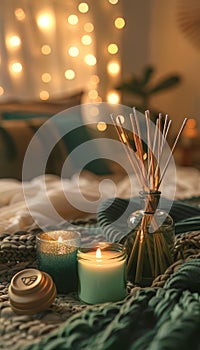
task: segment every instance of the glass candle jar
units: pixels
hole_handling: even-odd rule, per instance
[[[126,261],[127,257],[126,250],[121,244],[102,242],[94,247],[88,248],[83,248],[79,249],[77,254],[78,262],[78,271],[79,285],[78,289],[79,297],[83,302],[90,304],[94,304],[108,302],[112,301],[113,302],[121,300],[125,298],[127,294],[126,283]]]
[[[52,277],[54,281],[56,286],[57,292],[65,294],[72,291],[77,290],[77,250],[80,246],[80,236],[79,232],[72,230],[67,230],[65,231],[59,230],[57,231],[52,231],[38,234],[36,238],[37,246],[38,268],[42,271],[46,272]]]

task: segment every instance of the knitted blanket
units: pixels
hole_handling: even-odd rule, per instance
[[[168,280],[162,288],[132,289],[130,295],[125,301],[118,303],[109,303],[91,308],[90,307],[80,313],[73,316],[62,326],[38,343],[34,345],[29,345],[23,348],[23,350],[62,350],[66,349],[71,350],[94,350],[115,350],[119,349],[140,350],[146,349],[151,350],[178,350],[199,349],[200,341],[200,263],[200,259],[193,259],[183,264]]]
[[[88,306],[82,311],[71,317],[57,329],[36,343],[29,344],[21,349],[26,350],[94,350],[166,350],[200,350],[200,225],[200,208],[176,200],[172,206],[170,214],[174,217],[176,228],[176,262],[165,273],[154,281],[151,287],[144,288],[129,286],[129,296],[124,300],[117,303],[109,303],[93,306]],[[114,202],[110,200],[102,204],[98,214],[99,226],[109,240],[114,240],[119,237],[120,230],[127,234],[127,226],[125,220],[121,222],[121,227],[117,227],[113,223],[120,214],[126,208],[129,201],[117,198]],[[133,198],[131,209],[137,209],[139,204],[137,198]],[[186,232],[190,226],[194,232]]]

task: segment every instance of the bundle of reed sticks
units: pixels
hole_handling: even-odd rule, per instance
[[[187,118],[184,119],[176,137],[169,156],[161,173],[160,170],[160,164],[162,155],[167,142],[167,138],[172,121],[168,119],[168,115],[165,116],[163,124],[163,115],[161,113],[157,119],[155,127],[153,141],[150,135],[150,113],[147,109],[145,113],[147,139],[147,164],[145,161],[144,156],[146,152],[143,148],[143,145],[140,126],[138,116],[135,108],[133,108],[133,114],[130,114],[130,119],[132,127],[132,139],[135,145],[136,150],[134,153],[131,144],[130,137],[122,123],[120,116],[114,118],[112,114],[111,117],[112,121],[129,160],[132,168],[142,189],[147,192],[152,191],[158,191],[174,152],[176,146],[187,121]]]
[[[131,132],[127,132],[127,128],[120,116],[115,118],[111,115],[112,121],[122,144],[131,166],[136,176],[142,190],[146,195],[147,199],[145,205],[144,212],[154,213],[156,209],[153,199],[153,195],[160,194],[159,189],[162,182],[179,139],[188,119],[184,119],[178,132],[165,163],[163,169],[161,169],[161,163],[165,148],[168,144],[167,139],[172,122],[166,114],[164,118],[160,113],[154,126],[153,134],[152,135],[150,113],[147,109],[145,113],[144,118],[146,147],[144,144],[139,120],[136,109],[133,107],[133,113],[130,114]],[[164,272],[169,265],[173,262],[173,257],[171,253],[171,246],[169,236],[166,239],[165,233],[159,230],[159,226],[154,216],[151,215],[151,223],[153,227],[153,234],[150,235],[148,231],[149,219],[149,215],[143,215],[138,231],[132,230],[135,236],[130,239],[131,233],[128,233],[127,240],[123,241],[127,247],[129,252],[128,257],[127,271],[130,279],[130,273],[133,273],[131,280],[137,283],[141,284],[143,279],[143,273],[145,269],[150,271],[150,275],[152,280],[158,275]]]

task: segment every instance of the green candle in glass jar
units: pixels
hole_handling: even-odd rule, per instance
[[[47,272],[53,279],[55,283],[58,293],[66,294],[77,289],[77,250],[80,245],[80,236],[79,232],[71,230],[61,231],[63,230],[58,230],[37,234],[37,246],[38,268],[42,271]]]
[[[127,294],[126,283],[126,251],[124,247],[119,244],[103,242],[92,248],[83,248],[79,249],[77,254],[78,260],[79,295],[79,298],[84,302],[90,304],[94,304],[108,302],[112,301],[113,302],[121,300],[125,298]]]

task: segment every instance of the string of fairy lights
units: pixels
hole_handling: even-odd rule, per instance
[[[117,81],[120,77],[121,70],[120,51],[120,38],[121,32],[125,26],[126,22],[120,11],[120,0],[103,0],[105,7],[105,12],[108,16],[112,15],[111,36],[107,33],[105,42],[101,43],[97,42],[98,35],[94,18],[93,13],[96,9],[96,2],[88,0],[83,2],[81,1],[71,2],[71,7],[67,1],[66,8],[63,4],[59,14],[55,8],[55,1],[51,1],[54,5],[48,8],[41,5],[41,9],[37,6],[31,13],[34,17],[34,21],[36,28],[34,30],[38,38],[41,37],[38,47],[31,51],[38,59],[34,66],[38,65],[36,74],[36,67],[32,77],[33,81],[37,81],[37,87],[36,98],[43,100],[49,100],[56,89],[65,91],[62,85],[67,87],[68,91],[73,91],[77,87],[86,90],[86,102],[100,102],[103,100],[112,103],[120,103],[120,98],[119,93],[111,88],[112,83],[108,84],[106,94],[107,95],[102,97],[99,88],[102,77],[97,66],[102,64],[101,60],[106,59],[106,74],[110,82]],[[20,1],[14,1],[13,11],[14,21],[17,25],[11,30],[7,29],[4,39],[7,52],[7,62],[9,78],[19,84],[20,78],[23,83],[23,76],[26,72],[27,63],[21,54],[23,51],[23,46],[27,45],[27,39],[23,32],[22,23],[24,26],[30,23],[30,11],[26,8],[29,5],[19,6]],[[51,42],[58,30],[58,25],[62,26],[59,41],[64,47],[63,51],[59,55],[59,63],[55,57],[55,43]],[[4,98],[9,95],[6,80],[0,79],[0,99]],[[99,62],[96,55],[96,49],[97,45],[102,45],[102,57]],[[0,69],[4,70],[5,60],[0,47]],[[51,69],[52,61],[56,62],[60,70],[55,72]],[[20,27],[21,32],[16,29]],[[62,83],[57,81],[62,79]],[[28,64],[31,65],[30,59]],[[1,75],[5,77],[5,73]]]

